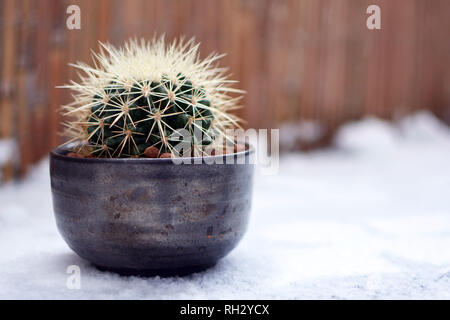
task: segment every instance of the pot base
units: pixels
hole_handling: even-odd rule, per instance
[[[165,269],[145,269],[141,270],[135,269],[117,268],[113,268],[94,265],[98,270],[116,273],[122,276],[154,277],[156,276],[165,277],[174,277],[176,276],[181,277],[204,271],[213,267],[217,264],[212,262],[212,264],[206,265],[195,266],[179,268]]]

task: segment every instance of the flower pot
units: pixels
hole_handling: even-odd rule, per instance
[[[244,235],[247,227],[251,203],[254,164],[206,164],[204,158],[201,164],[174,164],[172,159],[120,158],[78,158],[67,156],[67,149],[61,148],[50,152],[50,170],[54,212],[59,232],[73,251],[99,268],[125,274],[150,275],[183,275],[210,267],[232,250]],[[208,158],[237,159],[248,159],[253,150],[249,147],[246,151]]]

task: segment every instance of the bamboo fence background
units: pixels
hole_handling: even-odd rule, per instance
[[[180,35],[193,36],[202,42],[201,51],[205,56],[212,51],[227,52],[228,56],[222,61],[240,82],[239,86],[247,91],[244,103],[247,107],[239,112],[251,128],[276,128],[285,122],[295,123],[304,120],[314,120],[323,124],[328,134],[314,145],[326,143],[336,128],[346,121],[357,119],[368,114],[393,119],[418,109],[428,109],[446,121],[450,122],[450,0],[280,0],[88,0],[82,1],[48,0],[0,0],[0,139],[12,139],[17,142],[17,157],[3,167],[3,179],[25,175],[29,166],[47,154],[48,150],[61,142],[58,107],[71,99],[68,91],[54,88],[76,77],[74,70],[68,67],[66,63],[81,60],[88,61],[91,48],[96,49],[98,40],[111,42],[118,45],[130,37],[148,37],[164,33],[169,40]],[[81,30],[67,30],[66,25],[66,7],[75,3],[81,7]],[[366,25],[366,9],[371,3],[381,6],[381,30],[367,30]]]

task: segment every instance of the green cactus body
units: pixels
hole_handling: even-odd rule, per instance
[[[105,88],[104,95],[94,95],[87,130],[89,134],[88,141],[95,148],[94,154],[98,156],[106,155],[112,150],[112,156],[128,157],[142,154],[147,147],[154,146],[160,149],[160,153],[171,152],[174,148],[176,143],[169,139],[176,130],[185,129],[189,132],[197,131],[201,133],[200,137],[192,137],[192,144],[201,148],[212,143],[213,132],[210,128],[214,118],[211,103],[207,98],[204,91],[195,88],[189,80],[181,76],[177,79],[178,85],[168,80],[159,83],[153,82],[149,83],[143,82],[134,83],[131,88],[126,88],[121,84],[113,82]]]
[[[145,46],[132,41],[126,45],[128,52],[115,49],[114,47],[103,45],[114,59],[105,55],[97,57],[104,68],[94,69],[82,64],[76,65],[89,75],[81,84],[75,83],[67,87],[77,91],[76,101],[72,105],[66,106],[69,114],[75,115],[76,120],[68,123],[68,132],[73,141],[78,140],[86,141],[82,148],[92,156],[101,157],[130,157],[142,155],[147,147],[159,148],[159,153],[175,153],[174,148],[180,141],[170,138],[183,129],[190,134],[190,152],[193,156],[195,150],[202,152],[209,145],[215,141],[218,136],[223,135],[226,128],[236,125],[238,119],[227,113],[227,108],[234,107],[235,100],[230,98],[226,93],[232,90],[227,87],[228,81],[221,75],[223,71],[209,66],[218,56],[213,56],[208,60],[200,61],[196,52],[196,48],[191,41],[186,44],[172,45],[166,49],[163,40],[154,40]],[[133,65],[137,67],[131,71],[121,66]],[[139,64],[144,64],[139,71]]]

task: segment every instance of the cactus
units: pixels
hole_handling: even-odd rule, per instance
[[[76,153],[97,157],[131,157],[142,156],[147,148],[157,148],[158,155],[171,153],[177,156],[175,145],[180,142],[172,137],[182,129],[190,133],[189,154],[193,156],[205,155],[208,147],[221,145],[234,140],[225,133],[227,129],[239,126],[239,119],[228,112],[238,107],[241,91],[230,86],[235,82],[228,79],[223,68],[218,67],[216,61],[224,55],[212,54],[202,61],[199,57],[198,46],[192,39],[184,43],[182,39],[166,45],[163,37],[145,41],[130,40],[121,49],[108,44],[100,43],[100,53],[93,53],[94,67],[79,62],[73,66],[83,71],[79,83],[73,81],[64,87],[73,90],[74,102],[62,107],[66,116],[70,116],[70,121],[64,123],[69,142],[79,142],[76,147]]]

